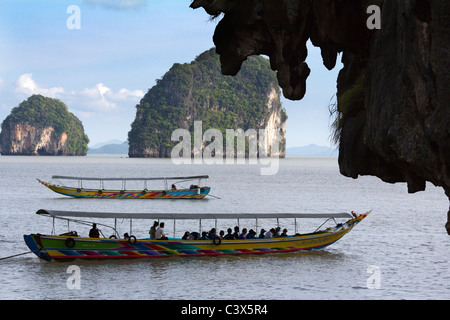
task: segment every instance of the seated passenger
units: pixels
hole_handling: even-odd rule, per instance
[[[208,239],[214,240],[217,237],[216,230],[217,229],[213,228],[209,231],[208,235]]]
[[[280,237],[280,232],[281,228],[280,227],[276,227],[274,230],[273,235],[273,237]]]
[[[232,229],[230,228],[228,228],[227,231],[227,233],[224,238],[226,240],[235,240],[236,238],[234,237],[232,233]]]
[[[128,233],[124,233],[123,238],[125,239],[129,239],[130,237]]]
[[[200,236],[201,235],[197,232],[192,232],[189,237],[188,239],[191,240],[198,240]]]
[[[96,223],[93,223],[92,228],[89,233],[89,237],[92,238],[99,238],[99,231],[96,226]]]
[[[233,235],[235,239],[238,239],[239,237],[239,228],[240,227],[236,226],[234,227],[234,231]]]
[[[182,240],[188,240],[190,236],[190,232],[186,231],[182,238]]]
[[[272,238],[275,231],[273,228],[271,229],[265,233],[264,238]]]
[[[207,232],[203,231],[202,234],[202,236],[198,239],[201,240],[207,240]]]
[[[225,233],[224,232],[222,229],[219,233],[219,238],[223,240],[224,238]]]
[[[244,228],[243,227],[242,232],[239,236],[239,239],[246,239],[247,235],[247,230],[248,229]]]
[[[265,232],[267,232],[263,229],[261,229],[259,236],[259,238],[265,238]]]
[[[246,237],[246,239],[254,239],[256,235],[256,232],[252,229],[250,229]]]
[[[288,236],[287,233],[287,229],[283,229],[283,231],[281,235],[279,236],[282,237],[287,237]]]
[[[157,240],[168,240],[164,232],[164,222],[162,222],[156,231],[155,236]]]

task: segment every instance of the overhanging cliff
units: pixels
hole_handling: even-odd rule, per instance
[[[334,68],[338,54],[342,55],[343,68],[337,80],[337,106],[335,112],[334,134],[339,145],[339,163],[341,174],[355,179],[360,175],[374,175],[389,183],[407,182],[409,192],[424,190],[427,181],[443,188],[450,198],[450,44],[448,36],[450,32],[450,2],[446,0],[410,0],[394,1],[372,0],[258,0],[248,1],[226,0],[196,0],[191,3],[192,8],[203,7],[209,15],[220,19],[213,38],[219,54],[224,74],[235,75],[248,56],[264,54],[270,57],[271,67],[277,71],[277,78],[286,98],[296,100],[304,96],[310,70],[305,62],[307,54],[306,44],[308,40],[321,49],[324,66],[329,69]],[[369,17],[368,8],[372,4],[381,9],[381,29],[369,29],[366,24]],[[450,209],[446,228],[450,235]]]

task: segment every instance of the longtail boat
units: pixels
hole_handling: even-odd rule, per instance
[[[111,237],[95,238],[78,236],[76,231],[69,231],[63,234],[57,235],[53,233],[49,235],[37,234],[24,235],[25,242],[32,252],[42,259],[46,260],[89,259],[118,259],[125,258],[129,259],[144,258],[177,257],[254,254],[289,252],[304,250],[322,249],[332,244],[349,232],[371,212],[358,215],[354,213],[310,214],[301,213],[269,214],[201,214],[123,213],[82,212],[45,210],[41,209],[36,214],[53,218],[53,231],[55,219],[67,220],[68,228],[70,230],[69,222],[92,223],[79,218],[104,219],[114,219],[114,226],[100,224],[98,225],[111,227],[112,233]],[[174,236],[175,234],[175,220],[198,219],[200,223],[205,219],[214,219],[216,226],[219,219],[237,219],[239,224],[239,219],[256,219],[256,226],[259,220],[269,218],[289,218],[294,219],[295,231],[293,235],[281,237],[226,240],[216,236],[212,239],[200,240],[183,240],[183,238],[168,238],[157,240],[147,238],[137,239],[132,233],[132,219],[174,220]],[[326,219],[314,232],[305,234],[297,234],[297,219],[310,219]],[[130,219],[130,230],[127,238],[120,239],[117,229],[117,219]],[[335,225],[324,230],[319,230],[330,220],[334,221]],[[341,223],[336,222],[340,217],[347,220]]]
[[[208,179],[209,175],[178,177],[162,177],[140,178],[106,178],[61,176],[56,175],[48,182],[38,179],[39,182],[54,192],[67,196],[78,198],[124,199],[202,199],[209,194],[211,188],[206,186],[201,186],[202,179]],[[156,190],[150,190],[146,188],[149,181],[154,181],[159,180],[164,182],[164,189]],[[126,184],[130,181],[143,181],[142,189],[138,190],[126,190]],[[105,189],[105,183],[116,181],[121,182],[122,187],[119,189]],[[198,183],[189,185],[191,187],[178,189],[175,184],[198,179]],[[95,180],[98,184],[98,189],[91,186],[87,188],[83,187],[83,182],[91,182]],[[61,180],[77,181],[77,186],[66,186]],[[169,182],[172,186],[169,188]]]

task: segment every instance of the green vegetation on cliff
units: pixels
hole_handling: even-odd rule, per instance
[[[41,95],[32,95],[26,100],[19,104],[17,107],[13,108],[10,114],[2,123],[2,130],[11,130],[15,124],[23,123],[27,123],[32,126],[39,128],[54,127],[53,138],[56,140],[60,140],[63,133],[67,133],[67,141],[70,154],[79,155],[84,155],[87,153],[89,140],[88,136],[84,133],[84,129],[82,123],[78,118],[68,111],[68,107],[61,101],[57,99],[48,98]]]
[[[234,77],[222,75],[219,57],[213,48],[198,56],[191,64],[183,64],[175,63],[169,71],[150,89],[137,106],[136,117],[128,136],[130,147],[130,156],[141,156],[150,150],[151,156],[166,157],[176,143],[171,141],[171,134],[175,129],[184,128],[193,133],[194,121],[202,121],[203,131],[213,127],[224,133],[227,128],[232,129],[240,128],[244,130],[251,128],[256,129],[263,128],[272,111],[268,106],[269,94],[276,92],[275,106],[280,114],[281,123],[285,122],[287,117],[279,99],[280,90],[277,81],[275,72],[271,70],[269,61],[262,57],[250,57],[244,63],[240,72]]]

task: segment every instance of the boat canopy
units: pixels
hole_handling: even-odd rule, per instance
[[[56,218],[61,217],[95,218],[132,219],[159,219],[176,220],[199,219],[255,219],[278,218],[301,218],[305,219],[318,218],[322,219],[339,218],[352,218],[351,214],[347,213],[267,213],[125,213],[103,212],[87,212],[67,211],[49,210],[41,209],[36,212],[36,214],[44,215]]]
[[[55,175],[51,177],[54,179],[76,180],[82,180],[103,181],[132,181],[159,180],[180,180],[201,179],[207,179],[210,177],[207,175],[194,176],[178,177],[160,177],[138,178],[109,178],[87,177],[81,177],[63,176]]]

